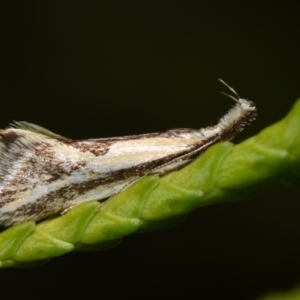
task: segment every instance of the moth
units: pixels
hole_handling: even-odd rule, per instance
[[[83,202],[108,199],[142,177],[151,174],[163,175],[167,173],[181,168],[189,163],[214,143],[223,140],[230,140],[248,124],[255,119],[257,111],[253,102],[241,99],[234,89],[221,80],[224,85],[231,91],[233,95],[225,94],[236,102],[235,106],[214,126],[198,129],[175,129],[160,133],[154,133],[120,137],[79,140],[73,140],[59,135],[37,125],[25,122],[16,122],[6,129],[0,130],[0,226],[8,226],[30,220],[36,221],[62,212]]]

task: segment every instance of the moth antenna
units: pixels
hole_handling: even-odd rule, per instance
[[[224,81],[221,79],[218,80],[231,91],[235,96],[235,97],[231,95],[221,91],[221,93],[232,99],[236,102],[239,102],[239,99],[241,99],[238,93],[230,86]]]
[[[222,94],[232,99],[236,102],[238,103],[239,101],[238,102],[239,99],[234,97],[234,96],[231,95],[222,91],[221,92]]]

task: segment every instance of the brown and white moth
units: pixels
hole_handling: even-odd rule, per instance
[[[10,127],[0,131],[0,226],[7,226],[30,220],[38,220],[61,212],[85,201],[106,199],[119,192],[130,184],[146,175],[153,174],[164,174],[179,169],[190,162],[210,146],[218,141],[231,139],[256,117],[256,108],[252,102],[240,98],[236,92],[222,81],[235,96],[227,95],[236,101],[235,105],[215,126],[199,129],[175,129],[164,132],[121,137],[80,140],[72,140],[53,133],[39,126],[25,122],[16,122]]]

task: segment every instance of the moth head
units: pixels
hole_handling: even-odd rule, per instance
[[[255,119],[257,114],[257,110],[255,104],[251,101],[246,100],[241,98],[237,92],[230,86],[225,82],[219,78],[219,80],[222,84],[228,88],[233,95],[225,93],[221,91],[221,93],[232,99],[236,102],[236,105],[219,121],[219,125],[221,129],[220,136],[220,140],[229,140],[234,137],[237,133],[241,132],[245,126],[251,123]]]

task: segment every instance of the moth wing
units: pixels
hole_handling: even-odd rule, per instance
[[[49,130],[41,126],[31,123],[23,121],[15,121],[10,125],[13,127],[19,129],[27,130],[35,133],[42,134],[50,138],[52,138],[60,140],[70,140],[67,138],[52,132]]]

